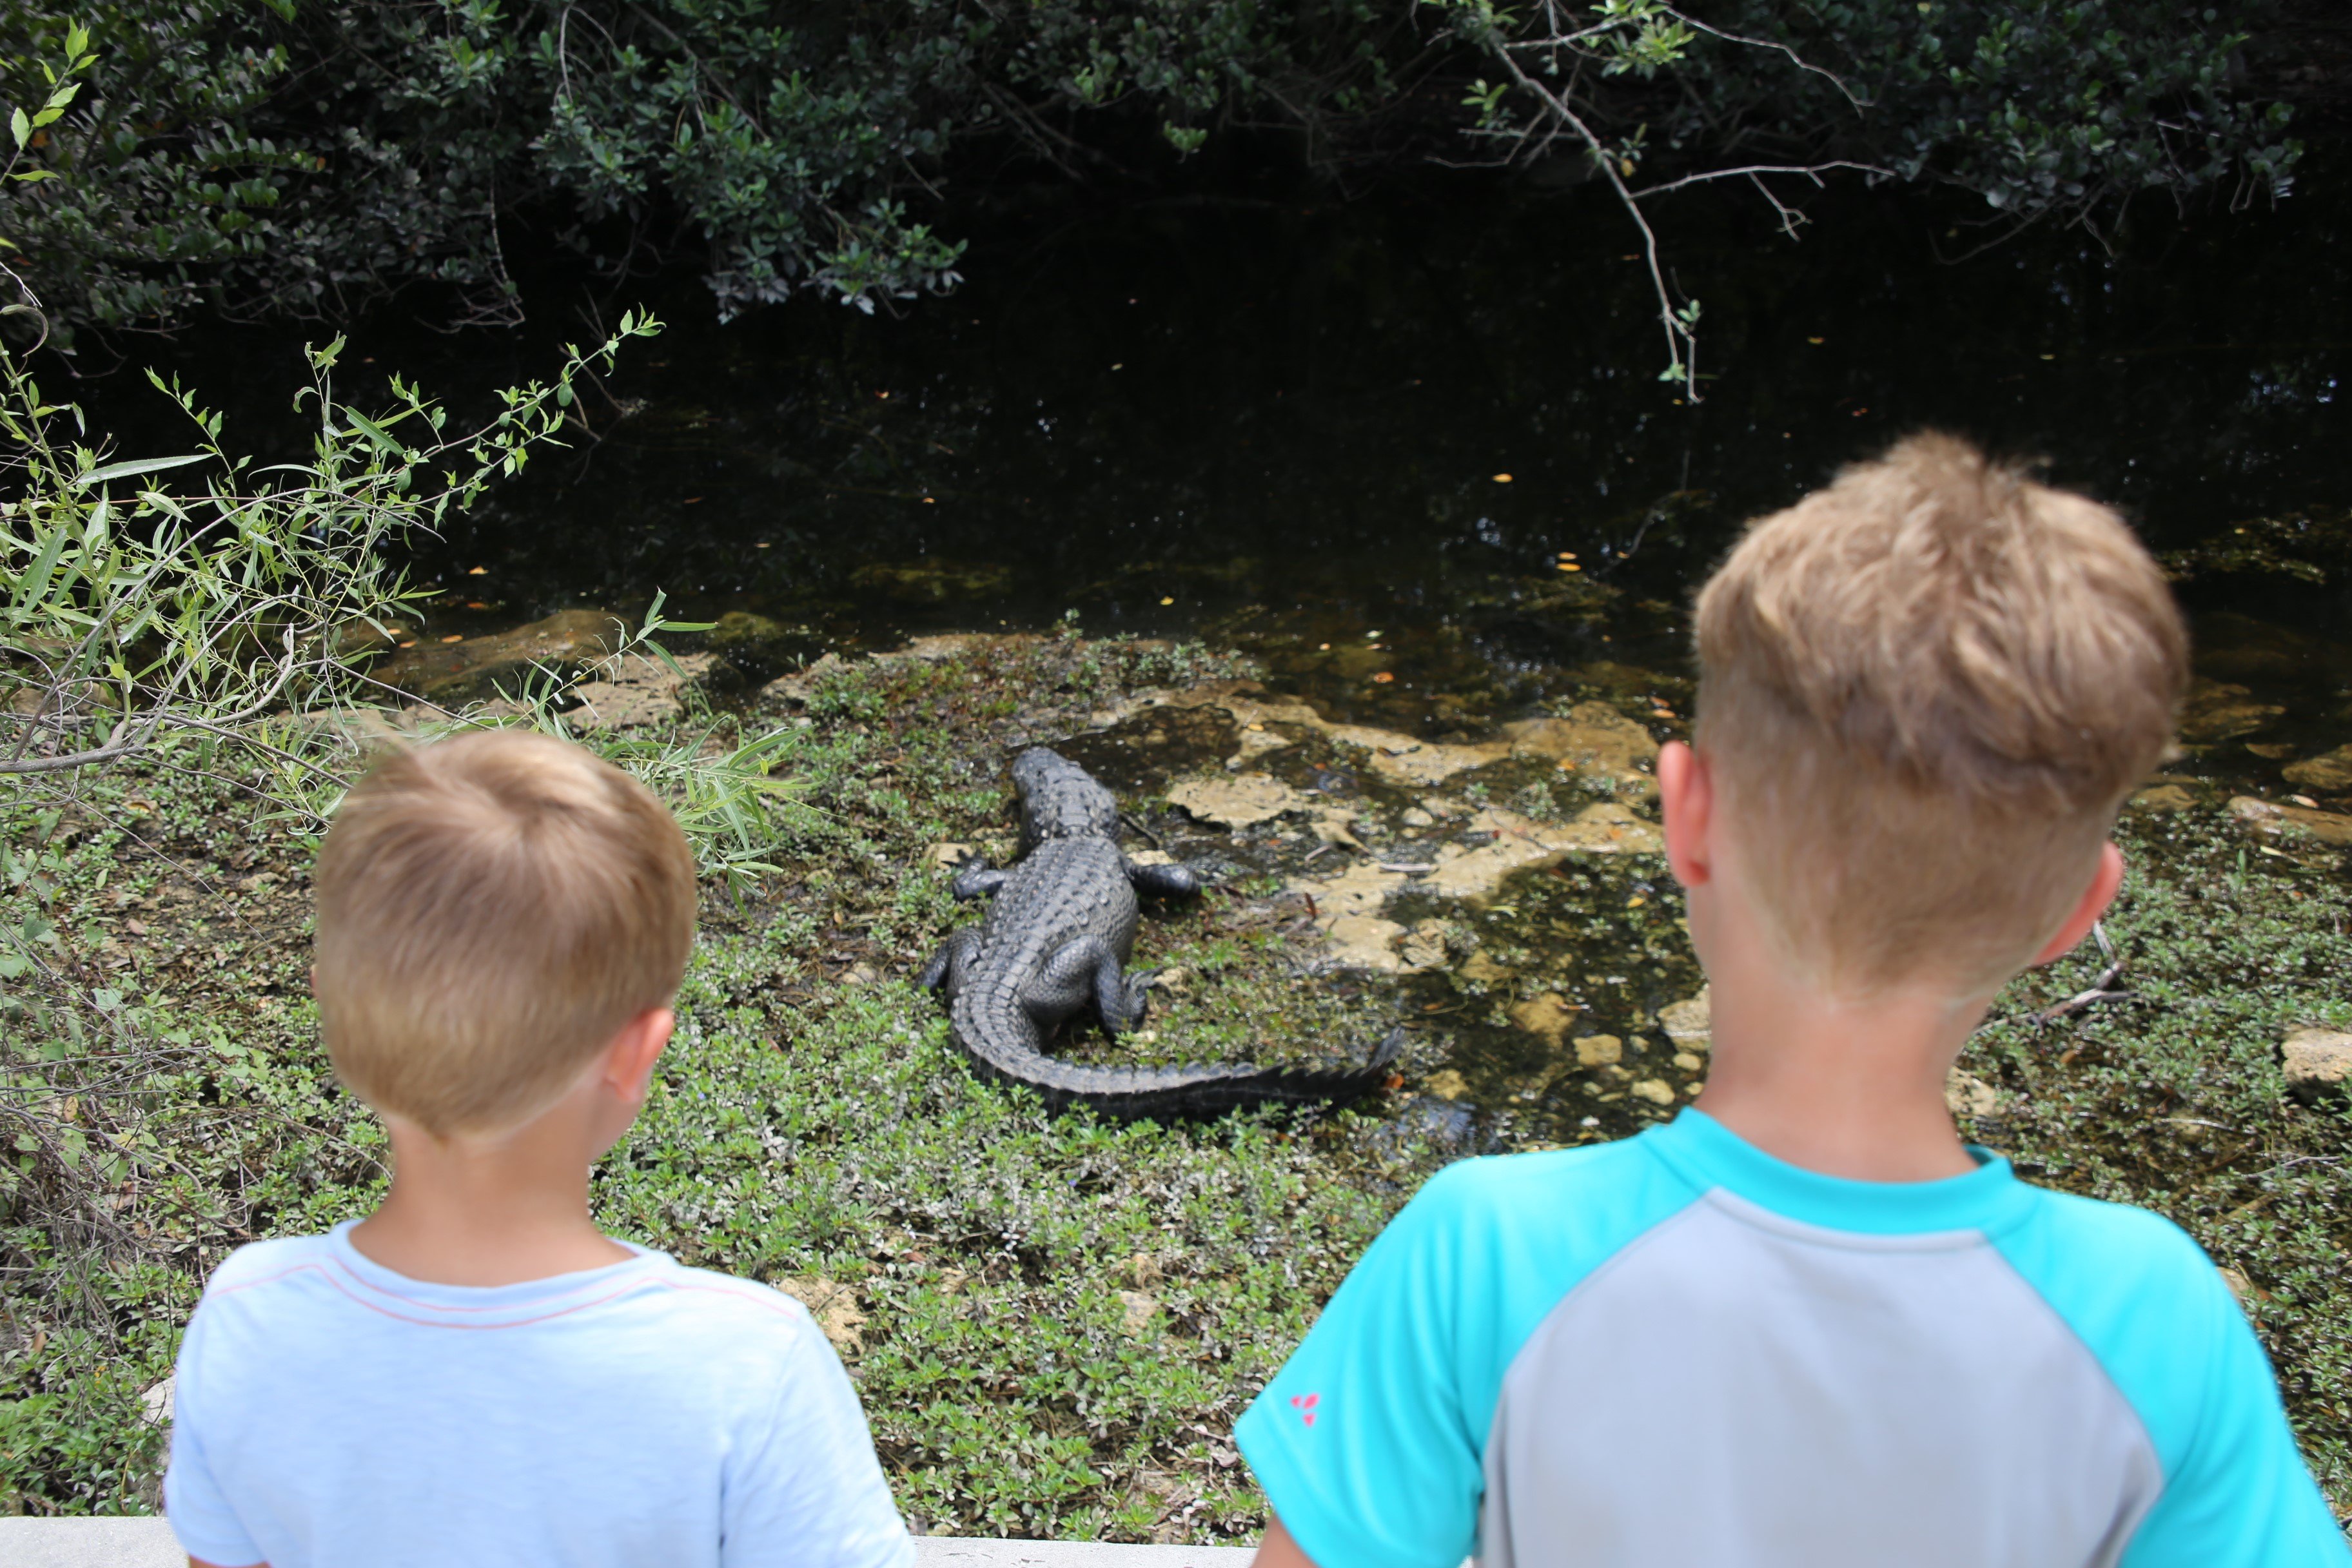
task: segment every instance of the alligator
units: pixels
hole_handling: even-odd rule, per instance
[[[1139,923],[1138,889],[1161,896],[1191,896],[1203,886],[1198,874],[1179,863],[1138,864],[1118,847],[1119,818],[1116,798],[1084,769],[1045,747],[1023,751],[1011,768],[1022,811],[1022,849],[1016,865],[998,869],[977,858],[964,862],[951,888],[958,900],[993,898],[982,923],[956,931],[922,973],[920,984],[948,998],[953,1037],[983,1077],[1032,1087],[1054,1110],[1080,1105],[1114,1119],[1198,1117],[1257,1104],[1318,1104],[1352,1100],[1384,1080],[1403,1043],[1403,1030],[1392,1030],[1360,1066],[1338,1068],[1263,1068],[1248,1063],[1134,1068],[1075,1064],[1045,1054],[1053,1031],[1090,1005],[1113,1037],[1142,1022],[1155,973],[1125,973]]]

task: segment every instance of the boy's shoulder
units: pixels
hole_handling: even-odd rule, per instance
[[[823,1343],[824,1334],[807,1307],[789,1294],[756,1281],[682,1264],[665,1253],[632,1245],[633,1258],[602,1269],[490,1289],[446,1288],[406,1279],[365,1260],[336,1232],[268,1239],[240,1247],[216,1268],[205,1286],[205,1300],[214,1310],[272,1320],[352,1310],[369,1318],[420,1326],[521,1327],[534,1324],[657,1327],[665,1336],[726,1338],[746,1346],[768,1343],[781,1351]]]

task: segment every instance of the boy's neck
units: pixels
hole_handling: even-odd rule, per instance
[[[562,1114],[552,1113],[497,1140],[441,1139],[396,1119],[387,1119],[394,1156],[394,1180],[382,1206],[349,1234],[352,1245],[369,1259],[410,1279],[447,1285],[490,1288],[605,1267],[635,1256],[596,1231],[588,1213],[587,1191],[592,1148]]]
[[[1860,1001],[1826,996],[1759,953],[1710,964],[1712,1053],[1706,1085],[1696,1105],[1743,1140],[1776,1158],[1819,1173],[1861,1181],[1918,1182],[1965,1174],[1978,1166],[1959,1139],[1944,1096],[1950,1066],[1987,1007],[1984,1000],[1956,1004],[1912,992]]]

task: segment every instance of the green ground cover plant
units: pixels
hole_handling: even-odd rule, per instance
[[[1425,1039],[1398,1092],[1325,1120],[1121,1127],[1043,1114],[1028,1096],[974,1081],[909,975],[960,920],[931,851],[945,840],[1003,847],[1013,836],[1002,766],[1016,747],[1074,731],[1120,690],[1227,674],[1232,662],[1202,650],[1062,639],[975,643],[953,657],[849,662],[803,681],[791,708],[769,699],[680,724],[793,731],[782,769],[805,783],[812,809],[778,819],[756,884],[710,884],[675,1044],[646,1115],[598,1176],[597,1212],[614,1233],[800,1292],[843,1346],[903,1508],[933,1532],[1241,1542],[1261,1528],[1262,1504],[1230,1444],[1230,1425],[1388,1216],[1463,1145],[1416,1131],[1419,1081],[1444,1044]],[[365,1210],[383,1184],[381,1134],[328,1074],[306,994],[308,853],[227,782],[129,768],[89,778],[63,807],[16,795],[2,804],[6,918],[119,1025],[121,1047],[37,1030],[13,992],[5,1022],[10,1092],[115,1163],[98,1210],[65,1224],[40,1194],[58,1174],[47,1145],[9,1151],[0,1347],[0,1488],[22,1511],[119,1511],[152,1505],[161,1437],[140,1398],[164,1377],[205,1271],[245,1238],[319,1228]],[[2013,986],[1962,1063],[1999,1097],[1971,1127],[2037,1181],[2155,1207],[2182,1222],[2242,1284],[2308,1453],[2340,1511],[2352,1510],[2352,1413],[2345,1404],[2352,1307],[2342,1188],[2352,1130],[2342,1103],[2290,1097],[2276,1056],[2286,1026],[2351,1020],[2352,907],[2336,850],[2255,844],[2226,816],[2134,814],[2124,832],[2136,869],[2108,929],[2130,996],[2036,1022],[2107,966],[2083,953]],[[1263,920],[1272,887],[1239,878],[1200,903],[1148,919],[1138,962],[1188,963],[1209,976],[1154,1019],[1171,1036],[1197,1026],[1205,1048],[1315,1049],[1372,1002],[1335,1003],[1296,921]],[[118,1048],[122,1071],[68,1100],[45,1089],[52,1063]],[[1597,863],[1595,917],[1622,911],[1633,863]],[[1640,941],[1672,927],[1670,893]]]

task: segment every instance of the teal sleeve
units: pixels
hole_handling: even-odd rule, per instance
[[[2250,1325],[2213,1264],[2191,1238],[2169,1222],[2144,1210],[2046,1194],[2034,1221],[1997,1240],[2001,1251],[2084,1342],[2141,1418],[2163,1472],[2162,1489],[2121,1559],[2125,1568],[2346,1568],[2352,1552],[2298,1450],[2269,1363]]]
[[[2352,1550],[2304,1462],[2282,1405],[2272,1368],[2249,1322],[2213,1268],[2207,1262],[2182,1315],[2195,1317],[2206,1352],[2196,1426],[2178,1460],[2166,1473],[2164,1490],[2123,1558],[2124,1568],[2319,1568],[2352,1564]],[[2184,1357],[2184,1373],[2195,1363]]]
[[[1697,1195],[1664,1165],[1631,1142],[1590,1149],[1461,1162],[1434,1177],[1375,1241],[1331,1300],[1305,1342],[1236,1426],[1235,1436],[1278,1519],[1318,1568],[1456,1568],[1474,1550],[1484,1489],[1484,1455],[1505,1373],[1539,1321],[1582,1277]]]

